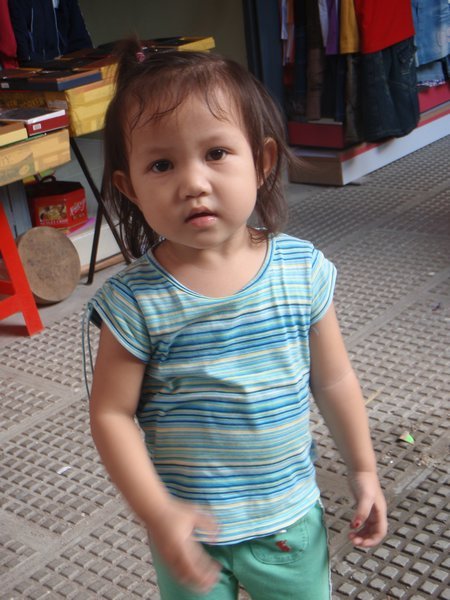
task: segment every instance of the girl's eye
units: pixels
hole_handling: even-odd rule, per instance
[[[216,161],[222,160],[228,153],[225,149],[221,148],[215,148],[211,150],[210,150],[207,155],[207,160]]]
[[[154,162],[151,166],[151,171],[159,173],[162,173],[167,171],[172,168],[172,163],[168,160],[161,160]]]

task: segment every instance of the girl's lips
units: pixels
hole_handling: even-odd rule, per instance
[[[187,218],[186,222],[196,227],[204,227],[212,224],[216,222],[217,217],[214,213],[206,212],[196,212]]]
[[[186,222],[198,227],[202,227],[211,224],[217,220],[217,216],[209,210],[200,208],[192,211],[187,218]]]

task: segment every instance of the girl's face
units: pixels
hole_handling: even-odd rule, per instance
[[[150,227],[172,245],[172,249],[181,251],[226,250],[234,244],[248,239],[247,222],[255,206],[258,184],[251,147],[234,111],[230,109],[224,120],[216,118],[200,96],[192,95],[175,110],[156,122],[146,119],[145,112],[132,130],[129,140],[129,178],[124,172],[116,172],[114,182],[119,189],[138,206]],[[270,143],[265,143],[265,170],[271,170],[273,153]]]

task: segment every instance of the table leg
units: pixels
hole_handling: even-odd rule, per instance
[[[125,248],[112,220],[105,207],[101,194],[94,181],[82,154],[75,138],[71,137],[70,140],[71,147],[79,164],[98,203],[93,242],[90,261],[87,283],[91,285],[94,275],[102,218],[104,217],[127,263],[130,263]]]

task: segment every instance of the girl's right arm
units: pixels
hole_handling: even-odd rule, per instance
[[[191,505],[180,501],[171,496],[159,478],[149,457],[140,431],[134,419],[140,395],[145,368],[144,364],[125,349],[116,339],[107,327],[102,325],[99,347],[94,372],[90,406],[90,416],[92,436],[106,470],[133,510],[143,521],[158,552],[167,565],[181,582],[203,591],[210,589],[217,579],[219,568],[193,539],[195,528],[214,531],[214,527],[209,518],[203,515]]]

